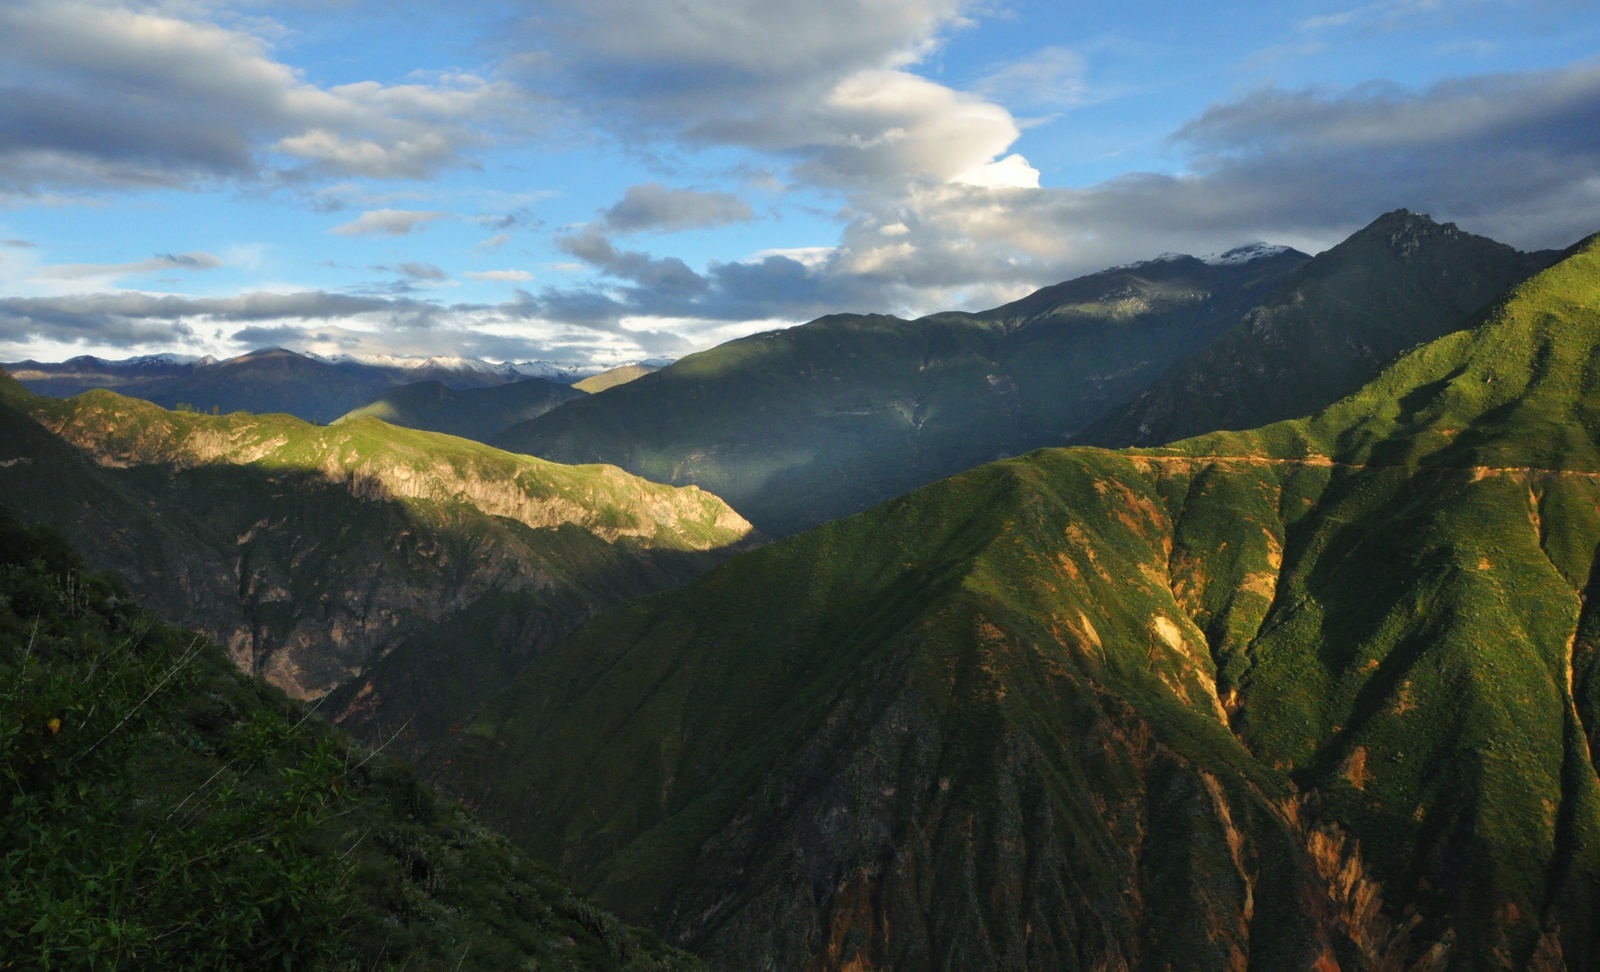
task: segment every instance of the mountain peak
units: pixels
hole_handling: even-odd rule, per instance
[[[1299,252],[1288,246],[1257,241],[1230,249],[1220,254],[1212,254],[1198,258],[1204,263],[1214,266],[1233,266],[1245,264],[1262,259],[1267,259],[1288,253]]]
[[[1351,237],[1351,241],[1360,240],[1376,240],[1405,257],[1415,251],[1424,240],[1448,240],[1471,235],[1463,233],[1456,224],[1448,222],[1442,223],[1436,221],[1427,213],[1418,213],[1402,208],[1384,214]]]

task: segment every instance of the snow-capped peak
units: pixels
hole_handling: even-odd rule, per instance
[[[1169,251],[1160,254],[1153,258],[1109,267],[1103,272],[1110,272],[1135,269],[1156,264],[1180,261],[1194,258],[1188,254]]]
[[[1260,241],[1231,249],[1221,254],[1212,254],[1199,258],[1206,264],[1216,266],[1233,266],[1246,264],[1256,260],[1268,258],[1287,252],[1292,248],[1287,246],[1270,244]]]

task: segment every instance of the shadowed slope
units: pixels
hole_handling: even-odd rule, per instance
[[[695,969],[700,963],[617,921],[417,781],[408,765],[356,745],[263,682],[234,671],[223,653],[199,636],[165,626],[137,606],[113,576],[88,574],[59,535],[20,527],[0,508],[0,780],[0,884],[6,891],[0,926],[4,968],[434,970],[454,972],[539,967],[623,970]]]
[[[418,382],[388,391],[376,399],[336,419],[335,424],[366,417],[381,419],[393,425],[443,433],[484,442],[513,426],[544,414],[562,403],[584,397],[587,390],[535,378],[492,387],[455,391],[437,381]]]
[[[980,468],[741,558],[681,590],[615,609],[577,630],[485,709],[435,767],[526,848],[564,865],[625,914],[650,921],[726,968],[1164,969],[1587,969],[1599,962],[1600,794],[1592,748],[1600,714],[1600,653],[1591,603],[1600,529],[1600,250],[1593,239],[1515,291],[1477,327],[1409,353],[1369,386],[1313,418],[1136,453],[1054,449]]]
[[[406,726],[400,745],[411,753],[431,743],[461,714],[500,687],[533,654],[603,606],[683,582],[721,559],[750,533],[746,523],[710,494],[650,484],[610,467],[564,467],[446,436],[397,428],[369,418],[322,429],[286,416],[211,416],[174,412],[105,391],[63,401],[37,398],[8,383],[0,407],[5,429],[0,475],[10,501],[26,518],[53,524],[90,552],[96,566],[117,570],[167,616],[194,625],[226,645],[241,668],[262,674],[297,697],[317,697],[344,686],[333,713],[364,734]]]
[[[880,315],[834,315],[800,326],[733,341],[594,397],[572,402],[493,440],[500,447],[566,462],[608,461],[658,482],[698,484],[724,498],[768,534],[788,534],[852,512],[945,475],[1041,444],[1059,444],[1106,408],[1135,394],[1161,368],[1229,327],[1266,285],[1307,258],[1287,251],[1239,265],[1214,266],[1186,257],[1111,270],[1062,284],[985,314],[938,314],[912,322]]]
[[[1111,410],[1077,437],[1087,445],[1153,445],[1221,429],[1242,429],[1309,414],[1356,390],[1405,350],[1464,326],[1470,317],[1513,286],[1560,258],[1557,252],[1522,253],[1489,239],[1460,232],[1453,224],[1437,224],[1426,216],[1401,210],[1389,213],[1286,278],[1271,297],[1207,347],[1172,366],[1127,406]]]

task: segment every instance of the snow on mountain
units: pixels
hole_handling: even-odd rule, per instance
[[[1290,252],[1291,248],[1287,246],[1270,244],[1260,241],[1231,249],[1219,255],[1213,254],[1200,257],[1203,262],[1215,266],[1229,266],[1240,265]]]
[[[480,359],[455,356],[419,356],[372,354],[340,354],[328,356],[306,353],[309,357],[334,366],[351,365],[401,373],[446,372],[492,376],[508,382],[533,377],[568,384],[603,370],[599,367],[570,362],[527,361],[519,362],[493,362]]]
[[[1151,259],[1108,267],[1104,272],[1110,272],[1135,269],[1156,264],[1195,259],[1212,266],[1236,266],[1290,252],[1293,248],[1258,241],[1231,249],[1220,254],[1209,254],[1198,257],[1176,252],[1164,252]]]

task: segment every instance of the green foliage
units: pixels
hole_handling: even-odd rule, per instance
[[[297,732],[289,711],[264,706],[207,739],[190,722],[192,697],[218,675],[212,649],[193,636],[161,627],[132,607],[125,590],[104,575],[86,576],[59,538],[23,530],[8,520],[0,525],[0,585],[7,601],[0,613],[0,780],[0,850],[4,863],[4,966],[64,968],[305,968],[325,956],[342,909],[337,858],[314,849],[311,836],[326,823],[342,767],[331,740]],[[211,777],[196,781],[192,762],[218,763]]]
[[[698,485],[725,499],[768,535],[785,535],[834,519],[966,468],[1042,445],[1059,445],[1106,408],[1132,396],[1163,366],[1226,330],[1269,283],[1306,259],[1302,254],[1287,254],[1241,266],[1216,267],[1188,258],[1093,274],[981,314],[944,313],[911,321],[880,315],[832,315],[798,327],[752,335],[679,360],[672,366],[586,399],[575,400],[491,440],[500,447],[569,463],[609,462],[657,482]]]
[[[129,577],[140,599],[163,615],[204,630],[293,695],[335,693],[327,714],[374,741],[404,725],[394,751],[414,757],[514,674],[531,655],[599,609],[691,579],[752,538],[749,526],[710,493],[651,484],[610,467],[566,467],[441,434],[397,427],[369,417],[320,428],[287,416],[175,412],[109,392],[89,392],[69,400],[45,400],[0,383],[0,491],[29,520],[53,524],[94,556],[96,565]]]
[[[535,663],[459,737],[443,769],[521,844],[567,862],[625,917],[650,918],[732,968],[748,957],[797,966],[850,944],[877,965],[975,967],[1313,967],[1334,954],[1342,968],[1528,968],[1556,953],[1569,969],[1600,963],[1600,689],[1600,577],[1600,238],[1590,239],[1488,310],[1481,325],[1409,352],[1364,389],[1310,418],[1143,451],[1045,450],[987,465],[731,561],[685,588],[599,616]]]
[[[263,683],[237,675],[214,645],[151,619],[110,576],[86,574],[65,541],[47,531],[26,529],[0,517],[0,968],[53,969],[190,968],[691,969],[696,963],[596,908],[422,786],[404,764],[360,747]]]

